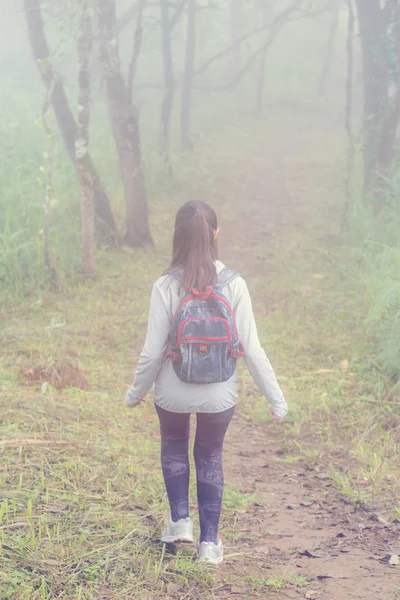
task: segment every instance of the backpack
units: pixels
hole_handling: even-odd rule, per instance
[[[205,384],[224,382],[230,379],[235,372],[238,359],[244,354],[238,335],[233,310],[227,299],[222,292],[223,288],[239,276],[229,269],[225,268],[219,273],[216,286],[208,286],[205,292],[200,292],[195,288],[183,298],[176,311],[170,329],[167,352],[164,359],[171,359],[175,372],[180,380],[186,383]],[[179,283],[184,274],[169,272]]]

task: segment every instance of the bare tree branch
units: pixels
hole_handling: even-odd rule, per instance
[[[117,20],[117,35],[121,34],[124,29],[131,23],[138,13],[140,9],[141,0],[136,0]],[[171,29],[174,27],[180,16],[185,7],[186,0],[180,0],[180,3],[169,2],[166,0],[161,0],[165,5],[175,10],[176,12],[172,18]],[[147,5],[149,7],[159,7],[161,2],[148,2]],[[159,20],[152,17],[153,18],[158,21]]]
[[[333,60],[336,39],[339,26],[339,18],[342,5],[342,0],[338,0],[336,5],[332,9],[331,23],[329,31],[327,50],[321,71],[318,84],[318,95],[323,97],[325,90],[326,84],[331,68]]]
[[[135,17],[137,13],[139,8],[140,0],[137,0],[124,12],[122,16],[118,18],[117,23],[117,34],[119,35],[132,21]]]
[[[134,45],[132,57],[129,67],[128,77],[127,82],[127,89],[130,101],[132,100],[133,88],[134,81],[137,69],[137,63],[139,58],[142,42],[143,33],[142,20],[143,12],[147,4],[147,0],[139,0],[138,14],[136,24],[136,28],[134,38]]]
[[[329,7],[313,11],[300,10],[296,5],[301,5],[305,0],[296,0],[293,6],[276,16],[274,20],[267,25],[260,27],[245,34],[239,38],[227,48],[219,52],[205,61],[202,65],[195,70],[194,75],[196,76],[206,72],[212,63],[228,55],[235,47],[239,43],[262,32],[266,31],[280,24],[281,20],[286,24],[307,18],[313,18],[330,11]],[[215,87],[211,86],[194,84],[193,89],[208,91],[219,91],[232,88],[240,80],[242,76],[254,62],[254,58],[257,59],[264,49],[265,45],[264,43],[248,60],[244,67],[233,79],[230,83]],[[138,90],[150,89],[157,90],[162,90],[164,86],[160,83],[149,83],[141,84],[137,86]],[[175,87],[179,87],[182,83],[183,76],[181,74],[175,81]],[[298,16],[294,16],[290,18],[284,18],[296,11],[300,13]]]
[[[234,50],[236,46],[246,40],[270,29],[280,24],[280,22],[293,12],[301,9],[295,7],[302,4],[303,0],[296,0],[294,8],[293,6],[277,15],[271,22],[241,36],[235,40],[235,42],[225,49],[206,60],[201,66],[196,69],[195,74],[196,76],[201,74],[208,70],[208,69],[212,63],[224,57]],[[314,17],[327,11],[329,9],[323,9],[318,11],[305,13],[302,11],[300,17],[289,19],[292,21],[300,19],[306,16],[310,17]],[[180,82],[180,78],[177,81],[178,84]]]
[[[238,84],[246,73],[248,72],[258,59],[260,55],[265,55],[274,42],[277,36],[285,25],[290,21],[289,17],[305,0],[294,0],[289,8],[276,17],[273,22],[266,40],[263,45],[259,48],[250,56],[245,64],[230,82],[219,86],[209,87],[194,86],[198,89],[207,89],[210,91],[223,91],[231,88]]]
[[[160,5],[161,15],[162,51],[164,74],[164,81],[165,93],[162,105],[161,116],[161,134],[160,136],[161,150],[167,162],[169,163],[169,147],[170,129],[171,115],[173,103],[174,89],[175,88],[172,57],[170,17],[168,4],[161,1]]]
[[[180,4],[179,4],[170,20],[170,31],[172,31],[176,25],[187,3],[187,0],[181,0]]]
[[[187,24],[186,49],[182,96],[181,111],[181,143],[184,150],[192,147],[189,131],[190,123],[191,102],[193,81],[194,68],[196,49],[196,18],[197,0],[189,0]]]
[[[346,92],[345,119],[345,126],[348,140],[347,163],[347,167],[345,179],[345,206],[342,221],[342,233],[347,225],[348,212],[351,200],[351,183],[353,170],[355,149],[355,145],[352,121],[353,119],[353,89],[354,67],[354,60],[353,51],[355,27],[355,15],[353,7],[352,0],[347,0],[349,14],[348,18],[347,47],[347,69]]]

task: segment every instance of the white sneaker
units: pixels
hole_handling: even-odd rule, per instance
[[[161,541],[165,543],[193,543],[193,521],[189,518],[185,518],[187,519],[182,519],[177,522],[174,522],[170,519],[168,524],[162,533],[161,537]]]
[[[210,542],[203,542],[198,545],[198,557],[201,562],[207,562],[216,565],[220,564],[223,560],[223,546],[222,542],[219,538],[217,544]]]

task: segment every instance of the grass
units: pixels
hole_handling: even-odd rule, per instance
[[[253,590],[256,591],[270,590],[276,592],[291,586],[296,588],[300,588],[309,585],[309,583],[305,577],[295,573],[290,573],[279,576],[274,576],[267,578],[249,578],[252,585]]]

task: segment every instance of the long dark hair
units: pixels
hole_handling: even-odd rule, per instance
[[[217,216],[214,210],[203,201],[190,201],[183,205],[177,212],[175,223],[175,230],[173,242],[173,253],[171,271],[182,269],[183,273],[182,285],[189,293],[194,287],[203,292],[210,285],[215,284],[217,277],[214,261],[218,258],[217,246],[215,236],[218,226]]]

